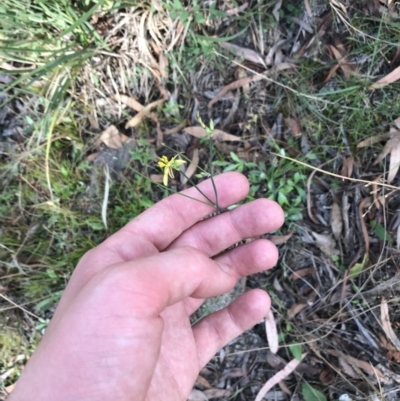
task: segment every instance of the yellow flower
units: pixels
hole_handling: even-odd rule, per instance
[[[183,160],[176,160],[177,155],[170,160],[165,156],[160,157],[158,162],[158,166],[164,171],[163,182],[165,186],[168,184],[168,175],[172,178],[174,178],[173,172],[174,168],[175,170],[179,170],[179,167],[183,164],[187,162]]]

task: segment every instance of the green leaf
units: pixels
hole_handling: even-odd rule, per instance
[[[181,11],[180,12],[180,19],[181,23],[185,23],[188,19],[189,17],[189,12],[187,10],[183,10]]]
[[[302,348],[301,344],[295,343],[294,344],[290,344],[289,347],[290,350],[295,359],[299,360],[299,362],[302,358]],[[305,399],[308,401],[310,400]]]
[[[311,385],[306,382],[302,384],[301,388],[302,396],[305,401],[327,401],[327,399],[325,395],[321,392],[312,387]]]
[[[384,241],[392,242],[392,238],[391,236],[382,225],[378,223],[374,220],[372,220],[371,223],[371,225],[374,229],[375,235],[380,239]]]
[[[286,195],[281,192],[279,192],[278,195],[278,202],[281,206],[288,205],[289,207],[289,203],[287,198]]]
[[[232,152],[230,152],[230,157],[235,161],[238,163],[242,163],[241,159],[234,153]]]
[[[349,279],[354,279],[358,277],[360,275],[363,270],[367,259],[367,255],[365,254],[362,262],[358,263],[355,264],[350,270],[349,275]]]

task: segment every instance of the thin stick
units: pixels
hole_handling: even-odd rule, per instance
[[[374,181],[370,181],[366,180],[347,177],[327,171],[313,166],[308,164],[289,157],[288,156],[284,156],[280,154],[274,153],[272,153],[273,155],[293,162],[299,164],[303,166],[322,173],[328,175],[336,177],[345,180],[356,182],[364,183],[370,185],[374,184],[376,183]],[[376,185],[377,185],[395,190],[400,190],[400,188],[392,185],[378,182]]]

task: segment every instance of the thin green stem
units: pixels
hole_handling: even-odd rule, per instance
[[[213,187],[215,195],[215,204],[217,211],[218,214],[222,213],[221,212],[218,201],[218,194],[215,183],[213,177],[213,166],[212,162],[213,156],[213,146],[212,137],[210,134],[209,141],[210,147],[209,145],[210,151],[209,150],[210,156],[209,160],[210,164],[210,177]]]
[[[180,172],[188,181],[192,186],[196,188],[196,190],[208,200],[211,204],[212,205],[218,209],[218,208],[217,204],[212,201],[204,192],[200,190],[196,184],[184,173],[181,170]]]

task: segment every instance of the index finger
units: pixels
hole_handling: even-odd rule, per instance
[[[105,241],[108,248],[117,248],[124,245],[124,241],[128,239],[131,234],[140,235],[144,237],[156,247],[160,252],[166,248],[185,231],[199,221],[214,211],[215,207],[209,203],[205,197],[194,187],[168,197],[153,206],[141,214],[112,236]],[[246,177],[239,173],[233,172],[219,175],[213,178],[217,191],[219,207],[225,208],[243,199],[247,194],[249,189],[249,185]],[[208,179],[197,186],[207,197],[215,203],[215,194],[211,179]]]

